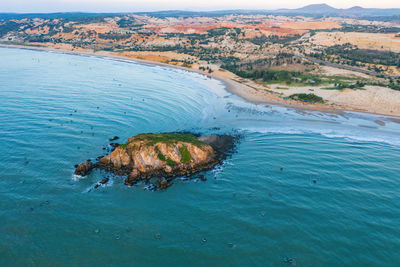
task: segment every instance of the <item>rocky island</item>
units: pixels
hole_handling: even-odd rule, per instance
[[[156,187],[163,189],[169,186],[173,178],[180,176],[191,176],[202,171],[209,170],[219,163],[233,150],[235,143],[235,137],[228,135],[207,135],[199,136],[189,133],[163,133],[157,134],[149,133],[147,134],[140,134],[129,138],[125,144],[117,145],[110,154],[99,158],[98,163],[93,163],[89,160],[84,162],[76,167],[75,174],[83,176],[88,174],[92,169],[96,168],[103,169],[118,175],[126,175],[125,184],[131,186],[142,180],[148,180],[154,177],[161,178]]]

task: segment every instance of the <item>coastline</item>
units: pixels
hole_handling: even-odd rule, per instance
[[[276,92],[258,88],[241,82],[242,78],[238,77],[231,72],[218,70],[211,73],[206,72],[199,69],[190,68],[162,62],[130,57],[119,54],[115,52],[101,51],[96,52],[88,50],[82,49],[76,51],[45,46],[38,46],[7,44],[0,44],[0,48],[9,48],[24,49],[38,51],[43,51],[60,53],[72,55],[87,56],[130,62],[138,63],[146,65],[158,66],[174,68],[186,71],[194,72],[200,74],[213,78],[222,82],[227,91],[247,101],[256,105],[278,105],[298,110],[303,112],[308,111],[317,111],[336,114],[345,112],[346,111],[351,112],[372,114],[377,115],[381,115],[389,117],[400,117],[400,110],[395,112],[380,112],[369,110],[365,107],[358,108],[348,106],[328,104],[308,103],[292,100],[282,97]]]

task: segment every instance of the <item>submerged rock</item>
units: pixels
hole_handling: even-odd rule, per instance
[[[228,135],[203,135],[198,138],[199,140],[204,142],[208,144],[213,148],[215,152],[217,157],[221,157],[219,158],[222,159],[226,156],[226,153],[232,151],[235,145],[235,137]]]
[[[235,137],[227,135],[207,135],[199,137],[189,133],[163,133],[161,134],[142,134],[129,138],[127,143],[118,146],[110,154],[100,158],[98,162],[95,166],[90,165],[86,162],[78,166],[75,172],[84,173],[86,174],[95,167],[109,171],[119,175],[127,175],[125,182],[126,185],[133,185],[142,180],[148,180],[153,177],[163,177],[157,185],[157,188],[164,189],[171,185],[171,178],[179,176],[190,176],[196,173],[213,168],[216,164],[220,163],[233,148],[235,144]],[[200,180],[206,180],[203,175]]]
[[[112,141],[118,140],[120,138],[118,136],[114,136],[114,137],[109,139],[110,143]]]
[[[113,149],[117,148],[120,144],[118,143],[111,143],[109,144],[112,148]]]
[[[160,180],[157,185],[157,188],[161,189],[165,189],[173,184],[172,183],[172,182],[167,180],[164,178]]]
[[[108,183],[109,179],[108,177],[107,177],[103,179],[97,183],[94,187],[94,189],[98,189],[97,188]]]

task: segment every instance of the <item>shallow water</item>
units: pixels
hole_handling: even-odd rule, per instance
[[[357,113],[327,114],[316,112],[300,112],[282,107],[249,104],[227,92],[220,82],[198,74],[170,68],[105,59],[26,50],[0,48],[0,266],[99,266],[122,265],[203,266],[207,265],[258,266],[292,265],[287,259],[295,259],[297,266],[365,266],[400,265],[400,204],[399,189],[400,125],[385,117]],[[173,186],[162,192],[147,191],[143,183],[133,187],[123,186],[123,177],[113,177],[109,185],[87,192],[90,188],[107,174],[96,171],[81,181],[73,178],[74,164],[102,155],[110,137],[121,136],[121,142],[138,133],[176,131],[181,130],[209,133],[234,133],[242,136],[236,153],[217,169],[205,173],[208,180],[204,182],[176,180]],[[385,121],[385,126],[378,125],[375,120]]]

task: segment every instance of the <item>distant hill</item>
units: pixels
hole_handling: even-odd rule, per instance
[[[326,16],[331,16],[354,17],[369,19],[390,20],[399,20],[400,14],[400,8],[385,9],[371,8],[364,8],[359,6],[355,6],[347,9],[338,9],[326,4],[314,4],[296,9],[261,10],[229,10],[207,11],[191,11],[171,10],[163,11],[141,12],[128,12],[131,14],[145,14],[157,17],[196,17],[203,16],[214,17],[233,14],[261,14],[286,15],[290,16],[301,15],[317,17]],[[57,13],[0,13],[0,20],[31,18],[37,18],[52,19],[56,18],[75,19],[93,17],[116,16],[126,14],[128,13],[98,13],[76,12],[61,12]]]
[[[70,19],[74,19],[88,17],[112,16],[118,15],[122,13],[98,13],[76,12],[58,12],[56,13],[0,13],[0,20],[18,19],[31,18],[55,19],[58,18]]]
[[[295,11],[302,12],[306,12],[315,13],[313,12],[320,13],[326,13],[335,12],[337,9],[330,6],[326,4],[312,4],[298,9],[294,9]]]
[[[277,13],[295,15],[325,15],[352,16],[356,16],[360,17],[369,16],[389,16],[400,15],[400,8],[387,9],[369,8],[364,8],[359,6],[355,6],[347,9],[338,9],[333,7],[326,4],[313,4],[301,8],[295,9],[279,9],[272,12]]]
[[[137,14],[146,14],[158,17],[176,17],[181,16],[185,17],[204,16],[219,16],[233,14],[271,14],[292,15],[323,16],[333,16],[331,15],[349,17],[371,17],[400,16],[400,8],[387,9],[367,8],[356,6],[346,9],[338,9],[326,4],[313,4],[301,8],[295,9],[262,10],[231,10],[209,11],[203,11],[199,12],[193,11],[185,11],[175,10],[152,12],[140,12]]]

